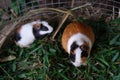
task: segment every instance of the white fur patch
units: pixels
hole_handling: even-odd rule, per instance
[[[74,66],[78,67],[81,66],[81,61],[82,63],[81,58],[81,52],[82,52],[80,48],[77,48],[75,51],[75,62],[72,62]]]
[[[17,42],[17,44],[23,46],[21,47],[25,47],[29,46],[29,44],[33,43],[33,42],[35,39],[33,32],[32,28],[33,30],[33,24],[37,23],[35,21],[31,23],[28,23],[22,26],[20,32],[21,39]],[[37,20],[37,22],[38,22],[38,21]]]
[[[85,40],[89,45],[88,45],[91,51],[92,46],[92,44],[91,40],[85,35],[80,33],[76,33],[78,34],[74,34],[73,37],[72,35],[68,41],[67,47],[68,51],[69,55],[70,54],[71,46],[73,43],[73,42],[77,42],[75,43],[80,46],[84,43]],[[81,52],[82,52],[80,48],[79,47],[74,51],[75,53],[74,52],[75,56],[75,62],[72,62],[73,65],[77,67],[79,67],[81,65],[85,65],[80,63],[82,62],[81,58]],[[84,40],[84,41],[83,42],[83,40]]]
[[[118,18],[120,18],[120,7],[118,13]]]
[[[39,33],[42,35],[50,33],[54,30],[53,29],[48,23],[49,22],[44,21],[40,22],[46,27],[48,28],[48,31],[40,31]]]
[[[31,25],[37,24],[41,24],[41,21],[39,20],[35,21],[34,21],[30,23],[27,24],[33,24]]]
[[[90,49],[92,48],[92,43],[90,39],[85,35],[80,33],[76,33],[78,34],[74,34],[73,37],[72,35],[68,41],[67,47],[69,55],[70,53],[70,51],[72,43],[76,41],[76,42],[80,47],[84,42],[85,41],[88,42],[89,45],[87,45],[91,48]],[[84,41],[83,40],[84,38]]]

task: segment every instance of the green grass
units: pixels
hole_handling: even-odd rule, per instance
[[[74,67],[70,62],[68,56],[68,55],[63,49],[61,45],[61,37],[63,30],[63,28],[60,32],[56,38],[56,40],[57,41],[53,42],[48,38],[50,35],[47,36],[41,40],[37,40],[30,46],[32,47],[28,49],[24,48],[20,48],[15,45],[13,45],[3,49],[3,53],[1,54],[0,55],[5,56],[13,55],[16,56],[16,59],[14,60],[0,63],[0,80],[46,80],[120,80],[120,30],[119,32],[120,25],[116,22],[119,22],[120,20],[118,19],[113,21],[112,21],[109,23],[105,23],[104,21],[100,20],[101,21],[96,21],[82,20],[82,21],[89,25],[90,25],[93,27],[96,37],[96,41],[93,47],[90,58],[88,59],[87,66],[82,66],[78,68]],[[79,21],[81,21],[81,20],[80,18]]]

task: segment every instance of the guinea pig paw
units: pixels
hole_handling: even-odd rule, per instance
[[[15,44],[21,48],[23,48],[23,45],[18,43],[18,42],[15,41]]]

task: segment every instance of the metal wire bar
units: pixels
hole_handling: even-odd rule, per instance
[[[119,1],[111,0],[107,0],[114,3],[120,4],[120,2]]]
[[[114,6],[114,8],[120,8],[120,7],[118,7],[116,6],[103,3],[101,3],[93,2],[94,5],[101,5],[101,7],[105,7],[104,6],[111,8]]]

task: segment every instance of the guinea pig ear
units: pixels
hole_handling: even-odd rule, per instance
[[[41,28],[41,24],[37,23],[35,24],[33,24],[33,28],[40,29]]]

